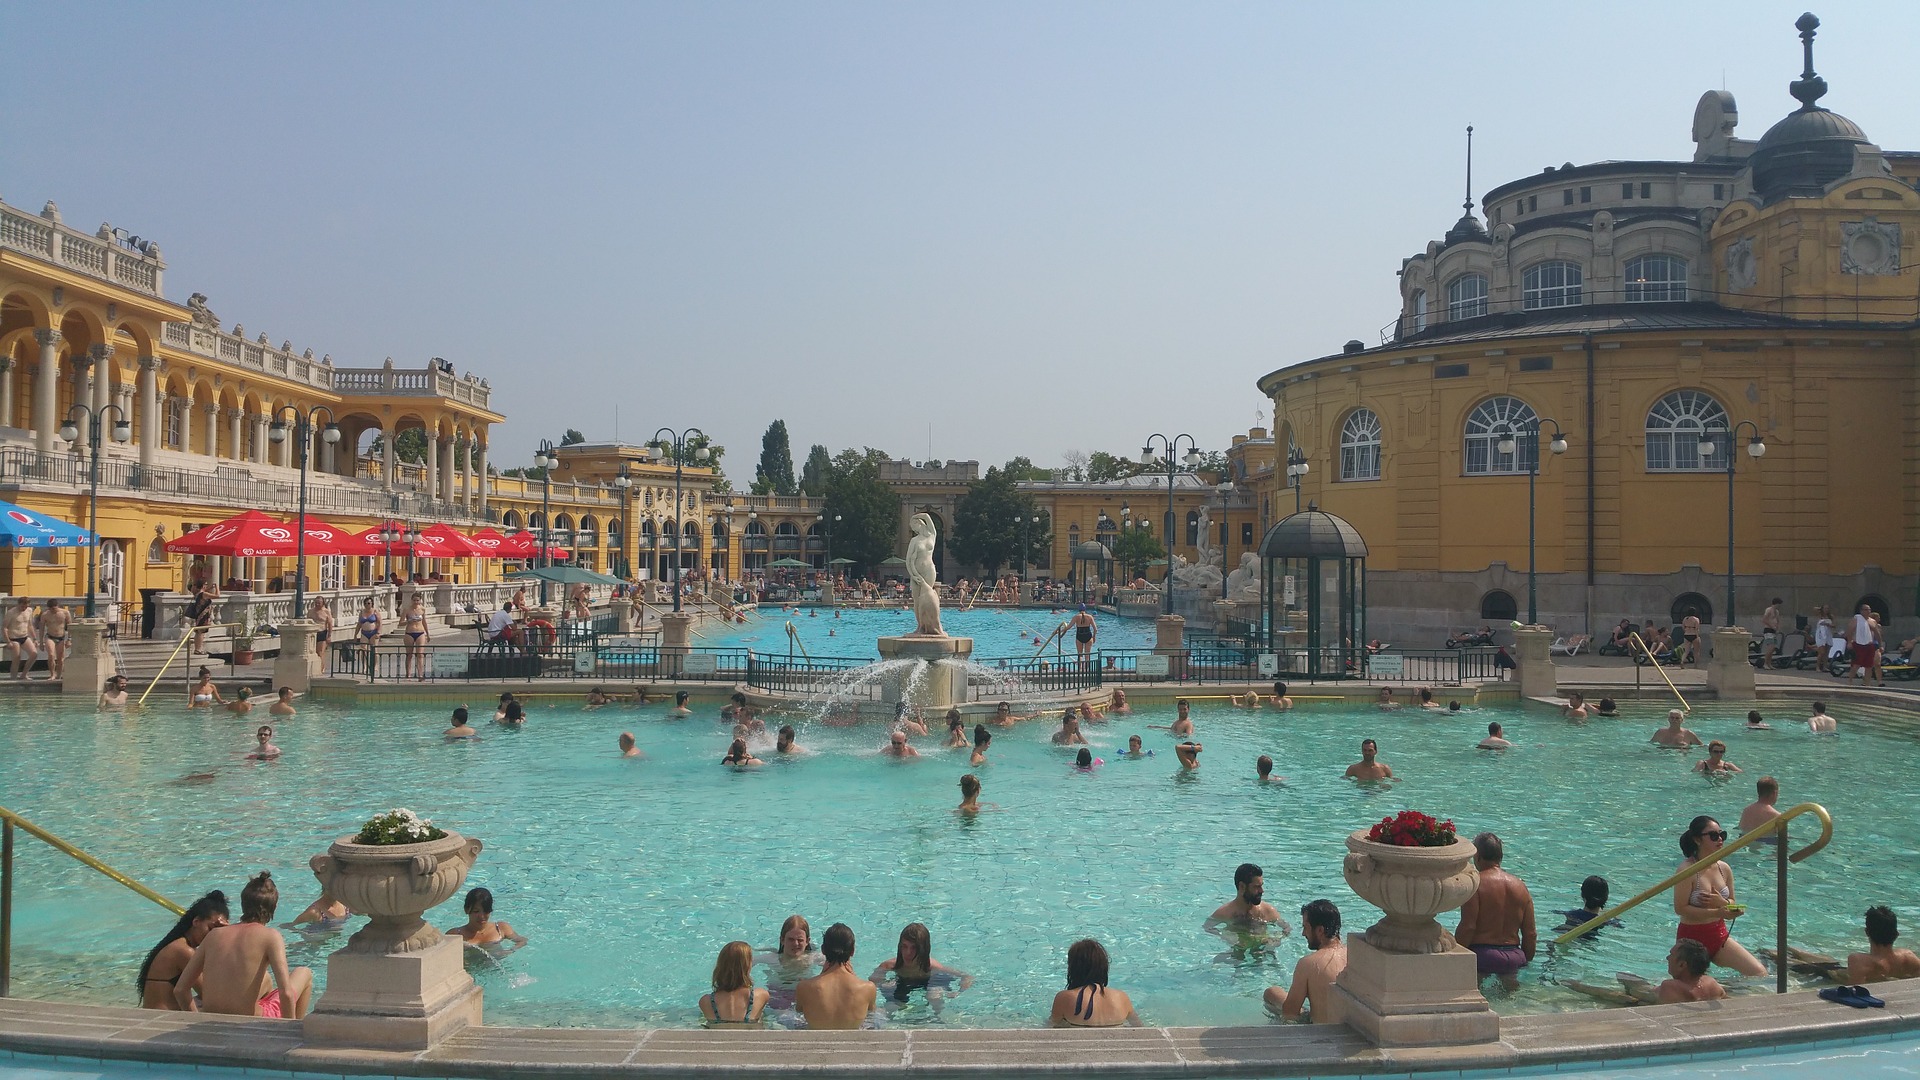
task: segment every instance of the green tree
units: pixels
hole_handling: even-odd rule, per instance
[[[397,461],[412,464],[424,464],[426,460],[427,443],[425,429],[420,427],[402,429],[395,438],[395,457]],[[370,458],[377,460],[383,459],[385,431],[371,439],[367,453]]]
[[[824,487],[824,513],[830,519],[838,514],[842,519],[834,525],[834,550],[836,556],[853,560],[855,572],[871,571],[893,554],[899,518],[899,497],[880,479],[879,464],[890,459],[884,452],[866,448],[864,452],[847,449],[835,457],[833,469]]]
[[[821,444],[813,444],[803,467],[799,484],[800,491],[808,496],[817,497],[823,494],[834,467],[832,458],[825,446]]]
[[[1017,456],[1006,463],[1002,471],[1008,475],[1013,482],[1036,481],[1050,481],[1056,478],[1053,471],[1037,467],[1027,456]]]
[[[986,578],[996,577],[1002,567],[1019,563],[1023,534],[1028,547],[1026,562],[1030,565],[1045,548],[1049,531],[1045,523],[1035,527],[1018,519],[1035,517],[1036,509],[1032,497],[1017,488],[1013,462],[1006,471],[990,467],[984,477],[973,484],[957,503],[949,548],[961,561],[982,567]]]
[[[1084,480],[1089,457],[1086,453],[1077,449],[1069,449],[1062,454],[1063,466],[1055,472],[1057,478],[1064,481],[1077,482]]]
[[[559,445],[564,446],[579,444],[584,444],[587,440],[583,433],[576,429],[569,428],[565,430],[561,439]]]
[[[1160,542],[1149,529],[1122,529],[1111,546],[1112,554],[1117,565],[1127,568],[1128,579],[1140,576],[1147,562],[1165,557],[1165,550]]]
[[[789,437],[784,419],[775,419],[763,435],[761,455],[755,471],[754,488],[755,493],[789,496],[797,493]]]
[[[1136,461],[1128,457],[1114,455],[1104,451],[1095,451],[1088,456],[1085,468],[1087,481],[1097,483],[1107,482],[1139,474],[1144,469]]]

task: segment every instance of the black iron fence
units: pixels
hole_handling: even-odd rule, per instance
[[[1019,657],[976,659],[967,679],[967,701],[996,700],[1040,693],[1069,693],[1099,688],[1103,684],[1098,657],[1085,663],[1075,659],[1023,656]]]
[[[787,656],[750,654],[746,663],[745,682],[755,689],[788,694],[810,694],[831,691],[835,696],[879,700],[883,684],[879,678],[860,679],[850,677],[851,673],[874,664],[873,658]]]
[[[1307,682],[1357,680],[1373,682],[1448,685],[1501,678],[1497,649],[1430,650],[1369,652],[1364,649],[1324,648],[1313,650],[1294,648],[1267,652],[1255,646],[1224,638],[1190,640],[1187,648],[1170,653],[1153,650],[1101,650],[1099,676],[1107,682],[1138,682],[1239,683],[1269,681]]]

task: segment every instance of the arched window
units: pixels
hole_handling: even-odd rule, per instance
[[[1410,299],[1411,325],[1413,334],[1422,332],[1427,328],[1428,318],[1428,298],[1425,290],[1414,290]]]
[[[1447,285],[1448,305],[1447,313],[1449,321],[1474,318],[1487,315],[1488,278],[1480,274],[1465,274],[1456,278]]]
[[[1579,265],[1562,261],[1550,261],[1534,265],[1523,273],[1523,310],[1546,309],[1579,305],[1583,302],[1582,287],[1583,275]]]
[[[789,521],[783,521],[777,525],[775,531],[776,535],[784,537],[798,537],[798,530],[795,524]]]
[[[1867,605],[1875,618],[1884,628],[1890,617],[1890,607],[1880,595],[1868,594],[1858,599],[1853,606],[1853,612],[1857,613],[1861,605]],[[1842,617],[1842,624],[1850,626],[1850,615]]]
[[[701,533],[698,521],[685,521],[682,527],[683,542],[684,546],[695,548],[700,547]]]
[[[1630,259],[1625,266],[1625,301],[1630,302],[1678,302],[1687,300],[1688,262],[1674,255],[1656,254]]]
[[[1646,419],[1646,456],[1648,472],[1722,471],[1726,468],[1729,448],[1728,417],[1723,407],[1709,395],[1697,390],[1680,390],[1668,394],[1655,403]],[[1702,440],[1712,442],[1712,453],[1705,456],[1701,453]]]
[[[1713,609],[1711,601],[1702,594],[1691,592],[1680,595],[1674,600],[1670,610],[1670,616],[1674,623],[1680,623],[1689,615],[1697,616],[1702,624],[1709,625],[1713,624]]]
[[[528,519],[528,529],[544,529],[546,526],[546,517],[544,513],[539,511],[534,511],[529,514]]]
[[[1189,546],[1197,546],[1199,539],[1199,513],[1190,510],[1186,517],[1186,538],[1185,543]]]
[[[715,546],[724,546],[728,539],[728,527],[723,521],[716,521],[712,523],[711,536]]]
[[[615,518],[609,520],[607,528],[607,543],[610,548],[622,548],[624,544],[624,533],[620,519]]]
[[[1342,427],[1340,441],[1340,480],[1347,481],[1381,479],[1381,426],[1376,414],[1369,409],[1359,408],[1350,413]]]
[[[518,511],[509,509],[503,514],[502,523],[509,531],[519,531],[522,527],[522,518]]]
[[[1501,396],[1488,399],[1475,408],[1468,418],[1465,430],[1465,471],[1468,475],[1525,473],[1534,456],[1537,416],[1530,406],[1516,398]],[[1499,444],[1504,439],[1511,439],[1514,445],[1512,452],[1502,454]]]
[[[1480,606],[1480,616],[1482,620],[1491,623],[1510,623],[1517,616],[1517,602],[1511,594],[1501,590],[1493,590],[1483,596]]]
[[[767,533],[764,524],[756,518],[749,521],[745,529],[745,534],[749,536],[763,536]]]

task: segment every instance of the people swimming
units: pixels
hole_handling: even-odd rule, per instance
[[[937,1010],[944,994],[964,992],[973,982],[971,975],[940,963],[932,955],[930,932],[924,924],[916,922],[906,925],[898,938],[895,957],[881,962],[867,980],[880,988],[892,1001],[901,1002],[913,990],[925,990],[929,1001]]]
[[[245,757],[256,760],[270,760],[278,758],[282,754],[282,750],[271,742],[275,730],[270,726],[263,725],[256,730],[256,745]]]
[[[646,756],[638,747],[636,738],[631,731],[623,731],[616,740],[622,758],[638,758]]]
[[[727,753],[719,762],[724,766],[739,768],[753,767],[765,764],[750,752],[745,738],[735,737],[730,745]]]
[[[992,732],[983,724],[976,724],[974,730],[970,765],[977,767],[986,763],[987,759],[986,755],[992,740]]]
[[[770,990],[754,986],[750,975],[754,955],[748,942],[735,940],[722,947],[712,971],[710,992],[701,996],[697,1003],[707,1026],[755,1026],[762,1021],[771,998]]]
[[[503,946],[499,948],[488,948],[497,956],[527,945],[527,938],[516,932],[507,921],[492,919],[494,901],[491,892],[482,886],[469,891],[463,903],[463,911],[468,918],[464,924],[448,928],[446,934],[459,938],[470,946],[482,947]]]
[[[1362,782],[1374,782],[1393,779],[1394,775],[1390,767],[1385,763],[1377,760],[1378,748],[1375,739],[1367,738],[1361,742],[1361,760],[1349,766],[1344,774],[1347,778]]]
[[[962,776],[959,781],[959,787],[963,798],[956,808],[956,812],[967,815],[977,814],[980,810],[979,797],[982,785],[978,777],[970,773]]]
[[[791,1009],[794,1004],[794,990],[800,982],[816,973],[822,964],[822,954],[815,948],[808,921],[799,914],[788,916],[782,925],[776,948],[773,952],[757,954],[754,958],[754,964],[768,968],[765,980],[769,995],[769,1006],[777,1010]]]
[[[783,726],[778,730],[775,750],[777,754],[788,755],[805,754],[807,751],[796,743],[796,733],[794,727],[789,724]]]
[[[443,737],[449,741],[462,740],[476,741],[480,739],[478,731],[471,726],[468,709],[463,705],[452,710],[450,727],[443,731]]]

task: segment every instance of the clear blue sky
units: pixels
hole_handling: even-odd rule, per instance
[[[1395,269],[1460,215],[1462,127],[1476,125],[1476,193],[1552,163],[1687,156],[1694,101],[1723,84],[1738,98],[1742,137],[1755,138],[1793,106],[1785,87],[1801,67],[1793,4],[1035,3],[100,4],[17,0],[7,6],[8,61],[0,67],[0,196],[29,209],[52,197],[78,227],[108,221],[163,244],[173,299],[202,290],[223,319],[355,365],[443,356],[490,379],[508,423],[493,434],[495,464],[524,463],[535,441],[573,427],[603,438],[643,436],[661,425],[699,425],[730,447],[729,473],[746,482],[766,423],[785,417],[795,447],[873,445],[918,460],[930,456],[1057,463],[1065,449],[1135,451],[1149,431],[1190,432],[1215,448],[1266,408],[1253,382],[1271,369],[1377,336],[1396,313]],[[1825,100],[1888,149],[1920,149],[1913,69],[1920,3],[1826,4],[1816,64],[1833,89]]]

